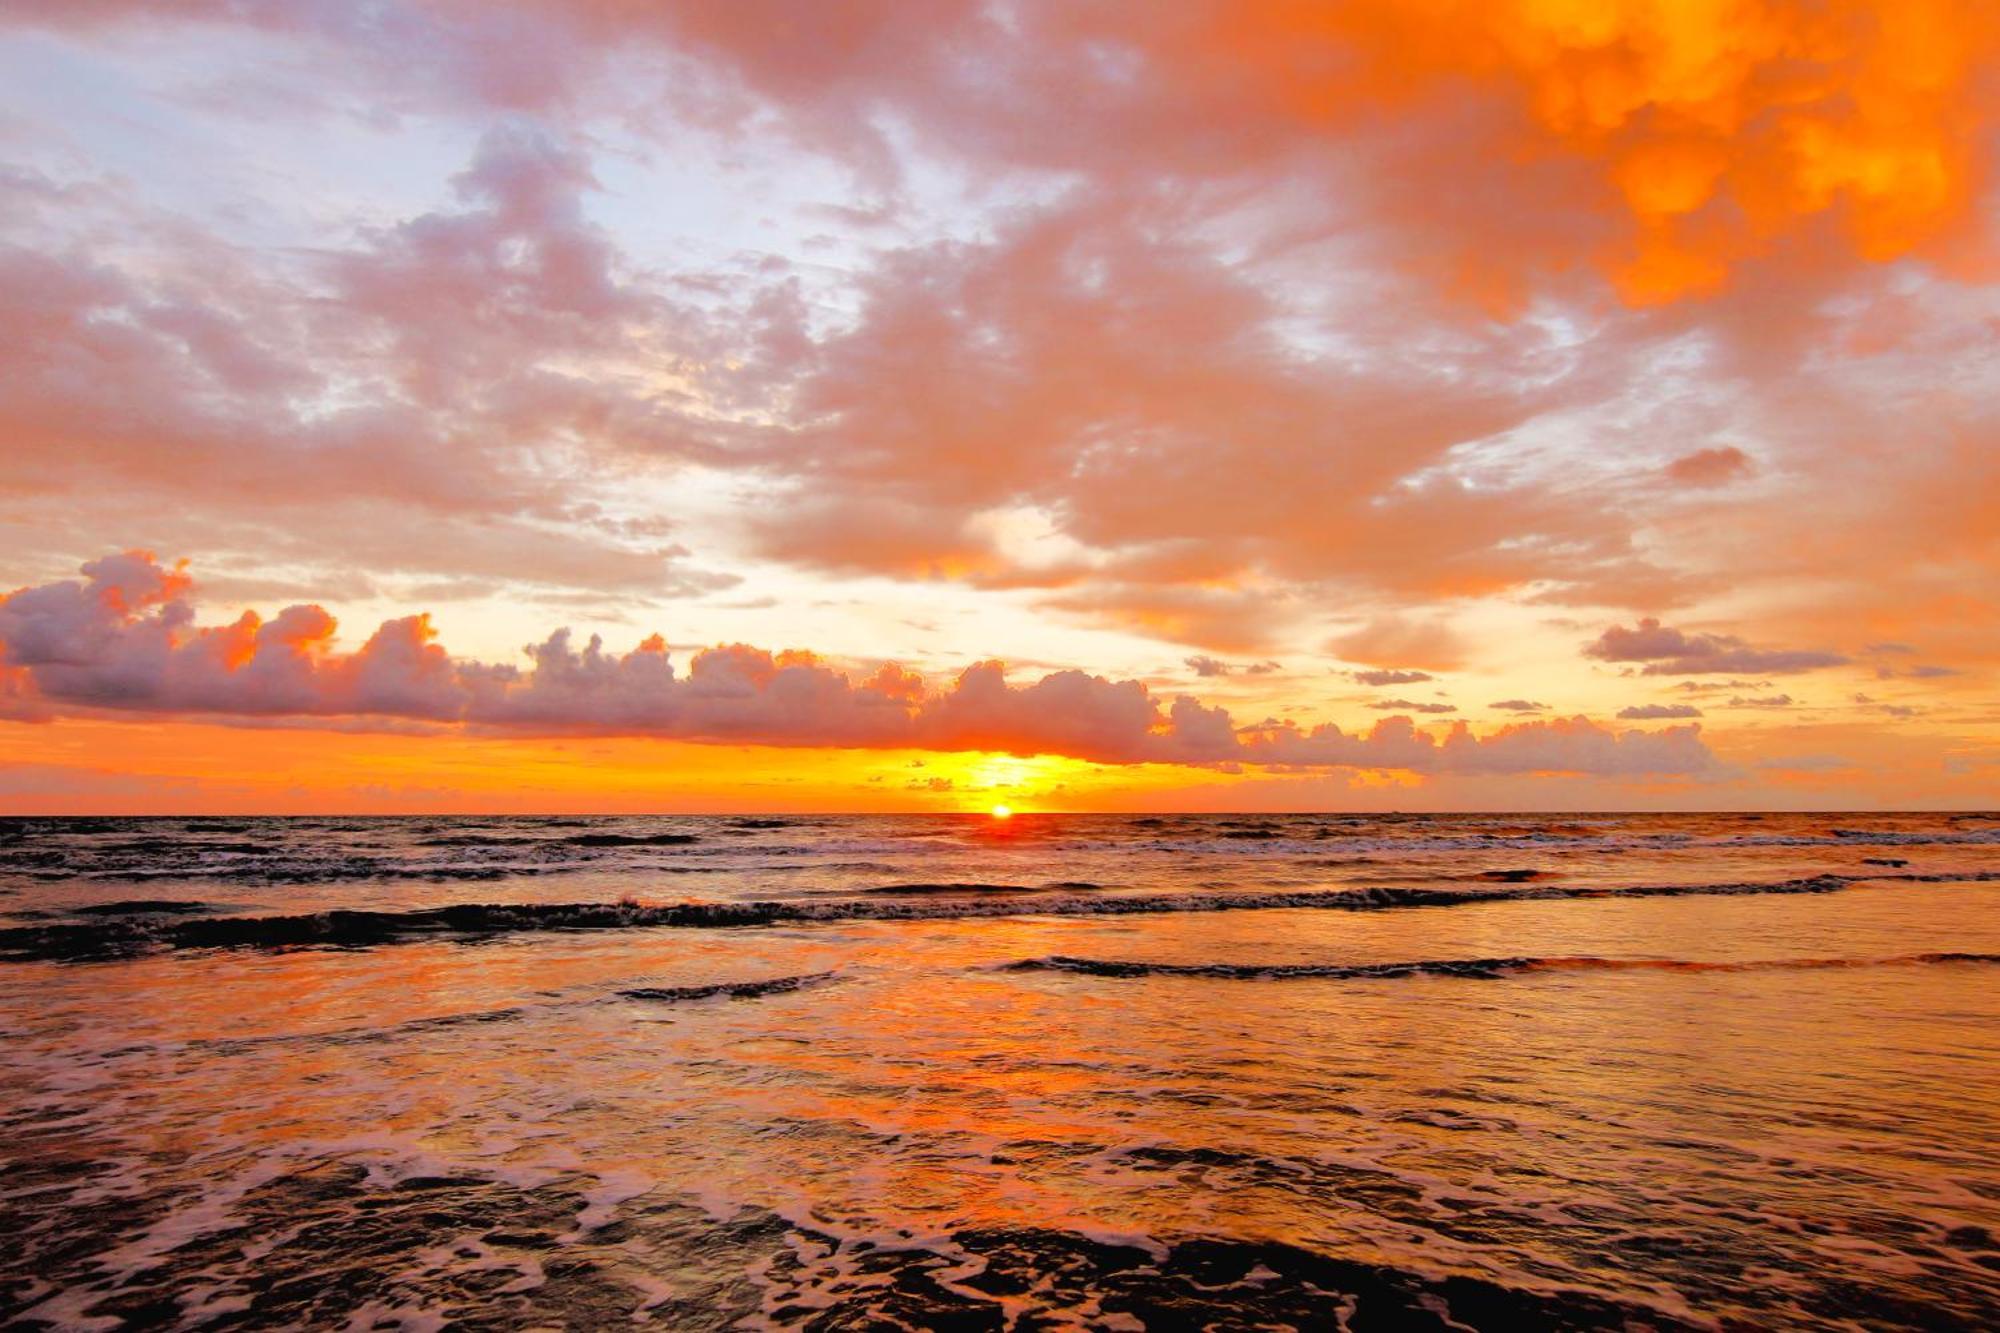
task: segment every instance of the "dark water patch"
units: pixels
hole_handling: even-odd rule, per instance
[[[569,836],[560,840],[567,845],[592,848],[626,847],[677,846],[694,844],[700,841],[699,835],[686,833],[629,834],[606,833],[586,833]]]
[[[150,915],[185,916],[210,914],[221,909],[212,904],[191,900],[152,899],[133,899],[83,905],[68,910],[75,915],[115,917]]]
[[[146,857],[223,854],[251,856],[271,854],[278,850],[275,844],[250,841],[218,841],[206,839],[192,840],[184,838],[143,838],[121,842],[101,844],[94,849],[98,854],[112,856]]]
[[[1179,963],[1087,958],[1062,955],[1016,961],[1002,966],[1005,971],[1053,971],[1108,978],[1185,977],[1232,980],[1278,980],[1301,979],[1371,980],[1424,976],[1484,980],[1546,972],[1637,971],[1720,973],[1785,970],[1823,970],[1848,968],[2000,963],[2000,955],[1965,952],[1938,952],[1878,958],[1808,958],[1741,961],[1702,961],[1584,957],[1514,957],[1349,964],[1285,964]]]
[[[736,981],[676,987],[643,987],[624,989],[618,992],[623,997],[642,1001],[675,1003],[716,998],[747,999],[792,992],[828,983],[836,977],[837,969],[821,972],[747,981]]]
[[[1501,883],[1523,883],[1541,881],[1560,877],[1558,873],[1534,868],[1505,868],[1480,871],[1470,877],[1481,881]]]
[[[775,1291],[764,1322],[814,1330],[901,1328],[982,1330],[1123,1327],[1226,1330],[1344,1328],[1364,1333],[1392,1330],[1634,1329],[1677,1330],[1696,1327],[1658,1310],[1579,1291],[1531,1292],[1480,1278],[1429,1274],[1336,1256],[1278,1242],[1196,1237],[1148,1248],[1049,1228],[1019,1226],[959,1230],[942,1246],[844,1246],[827,1255],[803,1249],[770,1271]]]
[[[1083,881],[1060,881],[1036,885],[1006,884],[978,882],[903,883],[868,888],[857,891],[865,895],[899,897],[1007,895],[1018,894],[1022,895],[1066,891],[1095,891],[1101,888],[1099,884]]]

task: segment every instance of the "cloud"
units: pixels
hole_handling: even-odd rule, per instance
[[[204,550],[210,600],[312,601],[340,580],[416,609],[459,597],[566,607],[600,625],[726,586],[760,559],[787,604],[829,578],[877,578],[860,595],[934,601],[938,660],[973,661],[999,624],[1036,659],[1174,662],[1189,652],[1245,675],[1326,641],[1375,693],[1444,671],[1518,665],[1549,631],[1496,632],[1521,605],[1576,607],[1587,631],[1644,614],[1687,625],[1672,652],[1632,656],[1605,636],[1593,658],[1756,696],[1759,677],[1838,665],[1837,645],[1875,641],[1910,685],[2000,664],[2000,367],[1991,350],[1995,23],[1974,1],[1753,0],[1717,5],[1195,3],[1145,10],[1059,1],[635,6],[584,1],[85,1],[8,7],[17,60],[51,59],[130,114],[82,118],[55,83],[15,99],[17,168],[0,174],[0,554],[13,581],[41,582],[119,533],[163,550]],[[28,717],[52,706],[22,666],[0,676],[0,711]],[[730,619],[728,633],[768,642],[792,631],[784,613]],[[643,201],[673,199],[674,228],[652,226]],[[273,669],[271,707],[299,682]]]
[[[1185,665],[1199,677],[1208,678],[1227,675],[1237,672],[1252,676],[1268,675],[1282,671],[1282,664],[1269,660],[1240,664],[1234,664],[1206,655],[1194,655],[1184,659]]]
[[[1463,665],[1468,646],[1456,632],[1441,621],[1414,619],[1392,615],[1375,618],[1357,629],[1336,637],[1327,645],[1328,651],[1346,659],[1375,664],[1397,663],[1396,672],[1408,669],[1451,670]]]
[[[1359,683],[1374,687],[1426,682],[1434,679],[1433,675],[1425,671],[1398,669],[1371,669],[1348,673]]]
[[[1414,701],[1398,698],[1374,701],[1367,705],[1371,709],[1378,711],[1409,712],[1428,714],[1444,714],[1458,711],[1456,706],[1447,703]]]
[[[1878,665],[1874,673],[1878,679],[1906,678],[1913,679],[1939,679],[1955,677],[1964,674],[1959,670],[1939,665],[1918,665],[1901,671],[1886,665]]]
[[[1752,469],[1748,455],[1732,445],[1701,450],[1677,458],[1666,467],[1666,474],[1672,481],[1685,486],[1700,487],[1720,486],[1747,476]]]
[[[1513,712],[1539,712],[1548,710],[1549,705],[1541,702],[1517,698],[1491,702],[1488,707],[1493,710]]]
[[[765,0],[722,6],[637,6],[553,0],[493,8],[449,0],[386,0],[362,23],[336,4],[238,5],[192,0],[169,15],[139,0],[96,0],[91,4],[16,6],[10,21],[76,31],[117,24],[221,23],[292,36],[323,79],[396,107],[478,113],[557,110],[618,87],[606,74],[617,57],[671,58],[671,78],[625,112],[648,111],[663,94],[681,118],[738,128],[768,119],[796,143],[838,158],[869,179],[894,179],[897,163],[883,120],[894,120],[925,149],[985,174],[1062,173],[1142,190],[1218,177],[1298,174],[1316,199],[1344,185],[1394,238],[1391,259],[1499,312],[1581,268],[1635,306],[1709,297],[1803,252],[1832,270],[1939,250],[1970,223],[1984,178],[1978,130],[1996,35],[1976,0],[1909,6],[1857,0],[1764,0],[1685,13],[1650,5],[1567,7],[1517,0],[1454,0],[1418,7],[1386,3],[1185,5],[1163,13],[1028,0],[999,15],[966,0],[907,7],[877,1],[806,9]],[[1393,155],[1399,171],[1340,172],[1341,162]]]
[[[1727,706],[1736,708],[1784,709],[1794,707],[1795,700],[1787,693],[1770,696],[1734,696],[1729,699]]]
[[[1376,764],[1425,772],[1477,773],[1582,772],[1598,774],[1694,774],[1714,771],[1714,759],[1700,739],[1698,726],[1670,727],[1658,732],[1630,731],[1616,733],[1583,717],[1517,723],[1483,738],[1475,737],[1464,722],[1454,722],[1442,742],[1417,729],[1408,718],[1384,718],[1366,736],[1346,733],[1331,724],[1308,729],[1282,725],[1254,732],[1245,738],[1246,757],[1255,762],[1305,766],[1361,764],[1360,756],[1373,756]]]
[[[1651,720],[1700,718],[1703,714],[1699,708],[1688,704],[1645,704],[1629,706],[1620,709],[1616,716],[1623,720]]]
[[[1575,772],[1623,775],[1706,773],[1714,762],[1693,728],[1617,733],[1581,718],[1523,724],[1480,738],[1459,723],[1441,740],[1416,731],[1407,719],[1387,718],[1366,735],[1266,724],[1241,733],[1226,711],[1183,695],[1163,702],[1140,684],[1065,669],[1016,686],[998,661],[977,663],[937,690],[918,674],[887,664],[856,680],[811,653],[726,645],[695,653],[683,675],[656,634],[624,654],[607,651],[595,635],[580,648],[565,629],[528,648],[529,668],[453,659],[424,615],[386,621],[354,652],[336,649],[334,619],[316,605],[292,606],[266,621],[253,612],[223,625],[198,625],[186,571],[132,551],[89,563],[82,578],[20,589],[0,601],[0,666],[51,710],[85,709],[128,714],[339,720],[367,716],[503,733],[662,736],[695,741],[795,746],[1000,751],[1067,756],[1104,763],[1257,764],[1399,768],[1422,772]]]
[[[687,549],[663,539],[671,524],[622,518],[613,489],[574,466],[575,455],[638,454],[687,462],[722,454],[681,395],[665,393],[622,370],[634,355],[683,368],[755,356],[743,330],[667,298],[584,213],[595,183],[588,162],[572,137],[533,122],[502,120],[483,135],[440,206],[306,251],[260,252],[108,189],[62,189],[40,210],[25,201],[50,192],[31,172],[0,174],[0,321],[32,335],[0,355],[0,433],[9,443],[9,493],[33,495],[49,529],[95,527],[136,508],[154,528],[325,567],[492,577],[550,586],[685,596],[728,585],[731,577],[689,565]],[[719,379],[702,390],[728,402]]]
[[[1752,648],[1736,636],[1686,632],[1662,625],[1656,618],[1644,618],[1634,627],[1613,626],[1583,649],[1585,656],[1607,661],[1643,661],[1643,675],[1687,675],[1742,672],[1789,674],[1848,663],[1849,658],[1826,651],[1770,650]]]

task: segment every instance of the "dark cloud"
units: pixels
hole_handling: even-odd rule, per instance
[[[1432,674],[1424,671],[1400,669],[1371,669],[1348,673],[1359,683],[1374,687],[1426,682],[1434,679]]]
[[[1643,662],[1643,675],[1689,675],[1746,672],[1789,674],[1844,664],[1852,659],[1827,651],[1756,649],[1737,636],[1687,632],[1662,625],[1658,619],[1644,618],[1635,627],[1613,626],[1583,649],[1585,656],[1613,662]]]

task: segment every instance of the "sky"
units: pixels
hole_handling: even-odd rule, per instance
[[[0,811],[417,811],[1992,808],[2000,801],[2000,240],[1995,234],[2000,11],[1982,0],[909,0],[517,0],[4,0],[0,24]]]

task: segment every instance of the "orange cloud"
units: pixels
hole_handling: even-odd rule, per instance
[[[1627,303],[1647,305],[1716,291],[1743,265],[1810,237],[1828,222],[1862,261],[1881,261],[1935,248],[1973,220],[1985,175],[1980,133],[1992,108],[1985,70],[2000,44],[2000,16],[1981,0],[1356,0],[1332,4],[1271,0],[1213,6],[1164,43],[1133,36],[1159,69],[1214,85],[1229,65],[1245,72],[1232,87],[1247,109],[1263,98],[1311,125],[1346,134],[1376,115],[1423,118],[1454,97],[1485,103],[1479,124],[1453,120],[1458,152],[1417,159],[1426,174],[1491,153],[1516,166],[1524,190],[1509,203],[1539,213],[1555,206],[1603,214],[1614,222],[1589,251]],[[1468,237],[1455,280],[1467,291],[1509,306],[1523,290],[1519,262],[1560,266],[1559,253],[1500,254]],[[1526,187],[1564,177],[1533,172],[1540,163],[1577,166],[1572,191],[1540,201]]]

